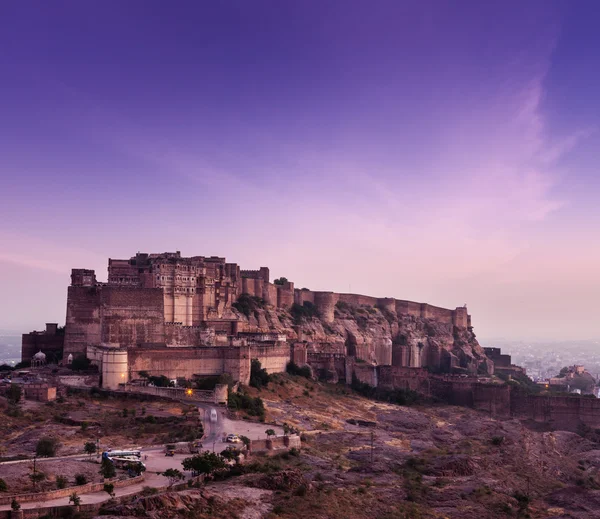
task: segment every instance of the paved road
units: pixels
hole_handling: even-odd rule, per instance
[[[208,404],[203,404],[198,406],[201,413],[203,412],[205,433],[203,440],[203,450],[210,450],[219,453],[228,445],[223,440],[226,435],[232,433],[246,436],[252,439],[261,439],[266,438],[265,430],[269,428],[274,429],[277,434],[283,434],[282,429],[278,427],[242,421],[231,420],[226,417],[224,409]],[[176,454],[171,457],[164,456],[164,446],[150,446],[142,448],[142,460],[146,466],[145,481],[128,487],[115,488],[116,497],[133,494],[142,490],[144,486],[159,487],[168,485],[168,479],[158,474],[163,472],[169,468],[175,468],[184,472],[187,480],[192,474],[183,470],[181,463],[183,459],[190,456],[190,454]],[[67,497],[45,501],[21,503],[23,509],[70,505]],[[110,498],[106,491],[80,494],[81,504],[102,503]],[[38,461],[72,458],[86,459],[87,455],[73,455],[54,458],[39,458]],[[216,423],[210,420],[211,409],[216,409],[217,415]],[[11,505],[0,505],[0,510],[9,510]],[[20,460],[9,463],[31,462],[31,460]]]

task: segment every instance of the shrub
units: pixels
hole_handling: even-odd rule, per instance
[[[105,483],[102,489],[112,497],[114,497],[114,484],[110,483]]]
[[[504,441],[504,436],[494,436],[493,438],[492,436],[491,443],[496,446],[497,446],[501,445]]]
[[[100,470],[100,474],[102,474],[105,479],[108,479],[113,477],[116,475],[116,471],[114,466],[112,462],[108,459],[107,458],[103,458],[101,464]]]
[[[57,489],[63,489],[67,487],[68,481],[67,477],[61,475],[57,475],[59,476],[56,476],[56,483]]]
[[[92,441],[89,441],[84,444],[84,452],[90,456],[96,452],[97,448],[96,443]]]
[[[250,386],[260,389],[264,386],[268,385],[270,381],[270,377],[266,370],[267,369],[262,368],[260,361],[257,359],[252,359],[251,364],[250,382]]]
[[[36,446],[36,455],[44,457],[54,457],[57,451],[60,444],[58,440],[54,437],[46,436],[41,438],[38,442]]]
[[[300,324],[304,321],[310,319],[319,317],[319,313],[316,306],[308,301],[304,301],[302,305],[295,303],[291,306],[290,312],[296,324]]]
[[[263,401],[258,397],[254,398],[244,393],[234,392],[230,392],[228,400],[228,407],[233,410],[244,410],[249,415],[258,417],[264,419],[265,415],[265,410]]]
[[[239,311],[240,313],[244,314],[247,318],[259,308],[264,308],[266,302],[262,298],[254,296],[245,293],[241,294],[236,302],[232,304],[232,307]]]
[[[274,280],[274,284],[277,285],[285,285],[287,282],[288,284],[288,279],[285,277],[281,277],[279,278]]]
[[[75,477],[75,482],[77,486],[85,485],[87,482],[87,477],[83,474],[76,474]]]
[[[225,468],[226,464],[222,456],[209,451],[207,451],[200,454],[184,459],[182,463],[184,470],[190,470],[200,474],[209,474],[219,469]]]
[[[74,492],[70,495],[69,499],[69,503],[73,503],[74,506],[79,506],[81,503],[81,498],[76,494],[78,493]]]
[[[4,492],[8,491],[8,486],[4,479],[0,478],[0,492]]]
[[[6,397],[9,403],[17,405],[16,404],[21,400],[22,394],[22,389],[17,385],[13,384],[12,383],[6,392]]]
[[[289,361],[286,367],[286,371],[291,375],[300,376],[310,379],[312,378],[311,368],[307,365],[300,367],[292,361]]]
[[[21,506],[20,505],[14,497],[11,502],[11,510],[16,512],[16,511],[20,510]]]
[[[82,355],[81,355],[74,358],[72,363],[71,364],[71,369],[75,371],[79,371],[86,370],[90,368],[91,360],[86,357]]]

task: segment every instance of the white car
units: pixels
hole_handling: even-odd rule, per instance
[[[213,407],[210,412],[210,421],[213,422],[217,422],[218,417],[217,412]]]
[[[241,441],[241,440],[237,435],[233,434],[229,434],[226,438],[226,442],[231,443],[240,443]]]

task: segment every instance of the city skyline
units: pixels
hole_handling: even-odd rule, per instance
[[[181,251],[185,255],[219,255],[248,269],[269,266],[272,278],[285,276],[299,287],[420,301],[449,308],[468,304],[477,336],[531,339],[594,339],[600,337],[596,318],[600,249],[593,239],[600,220],[597,198],[600,188],[593,152],[599,147],[600,72],[595,64],[600,38],[594,26],[600,10],[592,1],[572,6],[559,2],[502,3],[368,3],[350,2],[179,4],[177,10],[161,2],[20,4],[2,7],[0,39],[3,48],[2,115],[0,122],[0,217],[0,328],[25,331],[42,328],[45,321],[64,323],[66,292],[71,268],[95,268],[99,280],[106,280],[107,258],[127,258],[137,252]]]

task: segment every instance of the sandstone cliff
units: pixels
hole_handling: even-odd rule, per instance
[[[358,360],[373,364],[415,367],[425,367],[437,372],[489,372],[493,365],[486,357],[471,328],[461,328],[434,319],[393,313],[386,309],[365,305],[356,306],[340,302],[336,305],[333,322],[325,322],[318,313],[315,307],[308,302],[301,306],[295,304],[288,310],[274,308],[258,298],[249,298],[249,304],[243,307],[244,312],[235,310],[247,331],[285,333],[289,341],[306,344],[309,353],[327,353],[351,356]]]

